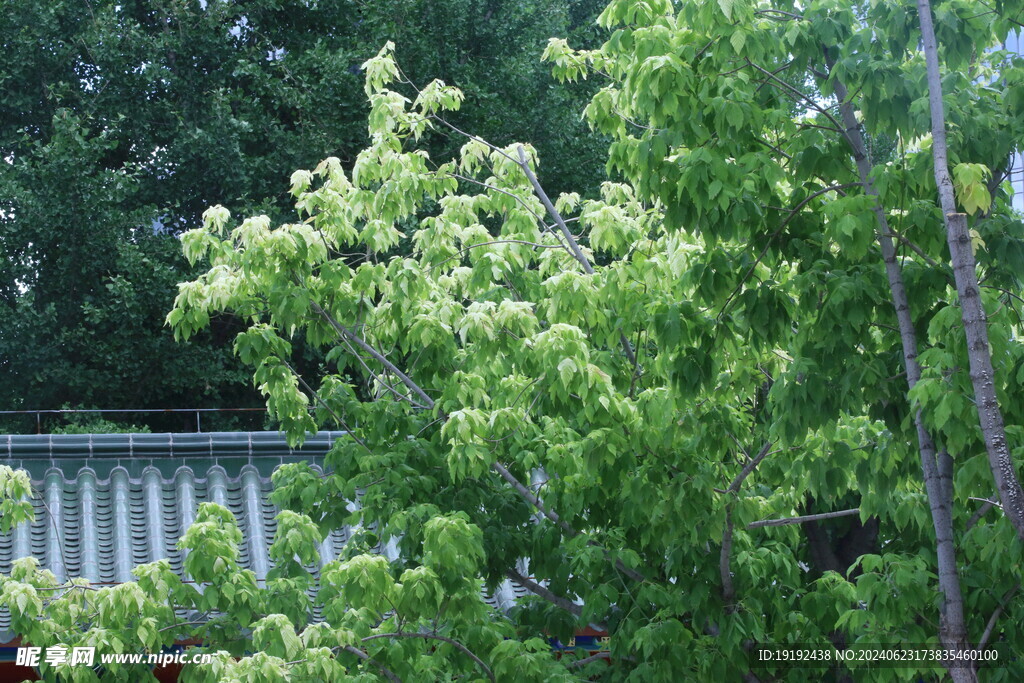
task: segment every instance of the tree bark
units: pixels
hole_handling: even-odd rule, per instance
[[[995,377],[987,332],[986,319],[981,300],[975,260],[967,223],[967,216],[957,210],[953,186],[948,167],[948,150],[938,50],[929,0],[917,0],[926,63],[931,117],[934,173],[947,231],[947,238],[966,338],[970,372],[980,424],[990,466],[1005,515],[1013,525],[1020,539],[1024,541],[1024,492],[1018,479],[1007,442],[1003,418],[995,391]]]
[[[936,537],[939,588],[943,595],[939,636],[946,648],[969,650],[962,596],[957,569],[952,519],[952,490],[944,482],[940,471],[952,471],[952,462],[947,453],[938,454],[933,440],[924,425],[921,412],[917,410],[914,415],[925,487]],[[878,237],[900,333],[909,392],[922,376],[917,360],[918,346],[907,294],[888,221],[870,177],[872,164],[845,85],[836,78],[834,85],[847,140],[852,148],[857,169],[866,194],[874,198],[874,211],[879,228]],[[977,681],[972,669],[949,667],[950,676],[959,683]],[[834,64],[826,48],[825,59],[830,71]]]

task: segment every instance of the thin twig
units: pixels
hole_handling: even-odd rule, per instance
[[[743,277],[730,294],[717,317],[720,322],[731,302],[751,276],[766,254],[773,241],[798,214],[806,204],[817,197],[828,192],[841,190],[862,185],[862,183],[856,182],[837,185],[833,185],[820,189],[809,195],[796,205],[793,209],[789,209],[789,215],[782,223],[767,239],[765,245]]]
[[[755,137],[755,140],[759,143],[771,149],[788,160],[792,160],[792,156],[783,151],[778,147],[764,140],[759,137]]]
[[[346,423],[319,395],[294,368],[285,358],[277,357],[292,373],[303,387],[310,393],[314,400],[330,413],[336,422],[357,444],[361,446],[368,452],[373,452],[362,439],[352,431],[352,430]]]
[[[434,409],[435,401],[427,395],[421,388],[382,354],[368,344],[355,332],[343,326],[321,307],[319,303],[314,300],[311,305],[340,335],[356,344],[396,376],[412,391],[422,398],[428,409]]]
[[[363,660],[371,663],[378,667],[383,675],[389,679],[393,683],[401,683],[401,679],[379,662],[365,652],[351,645],[346,645],[341,648]]]
[[[504,239],[477,243],[459,250],[456,254],[437,263],[428,267],[428,270],[438,267],[450,261],[460,257],[463,254],[474,248],[491,245],[512,243],[510,244],[520,244],[540,249],[556,249],[560,248],[565,249],[565,245],[546,245],[530,241],[510,239]]]
[[[733,530],[732,511],[733,503],[731,499],[726,506],[726,522],[720,551],[719,566],[722,589],[723,602],[730,603],[735,595],[734,587],[731,574],[731,551],[733,536]],[[757,456],[750,460],[737,476],[733,480],[726,492],[736,495],[743,482],[769,453],[772,443],[768,440],[762,447]]]
[[[931,268],[941,271],[945,269],[933,259],[926,254],[920,247],[901,234],[890,227],[890,232],[884,235],[887,237],[895,237],[902,243],[908,247],[921,257]]]
[[[849,142],[848,134],[846,130],[835,117],[814,100],[803,93],[791,85],[780,79],[771,72],[756,64],[747,59],[747,63],[752,67],[765,75],[770,79],[780,85],[792,95],[799,99],[804,101],[812,108],[827,118],[843,136]]]
[[[994,630],[995,624],[1016,591],[1021,587],[1021,583],[1019,582],[1011,588],[1005,593],[994,611],[987,622],[986,627],[978,643],[977,648],[979,651],[983,650]]]
[[[471,140],[479,142],[483,144],[493,151],[499,154],[514,163],[519,164],[516,160],[506,152],[480,137],[472,135],[456,127],[444,119],[436,115],[430,115],[429,118],[438,121],[455,132]]]
[[[754,15],[763,15],[771,13],[788,17],[784,21],[793,20],[799,20],[803,19],[803,16],[798,14],[781,10],[765,8],[767,9],[756,10]]]
[[[384,379],[384,376],[379,374],[373,370],[351,344],[345,336],[339,336],[341,343],[347,348],[350,355],[357,360],[370,377],[368,379],[368,386],[371,379],[377,382],[395,396],[398,400],[407,402],[415,407],[423,409],[427,408],[413,400],[409,395],[401,393],[390,383]],[[378,398],[375,394],[374,399]]]
[[[543,225],[545,224],[542,216],[538,214],[519,196],[509,191],[481,181],[456,173],[448,173],[449,176],[469,183],[474,184],[505,195],[511,197],[521,204],[527,211]]]
[[[490,681],[494,682],[496,679],[491,669],[476,655],[461,643],[453,639],[443,636],[431,633],[405,632],[397,632],[393,633],[382,633],[376,634],[363,638],[362,643],[381,638],[416,638],[420,639],[441,641],[452,645],[472,659],[484,672]]]

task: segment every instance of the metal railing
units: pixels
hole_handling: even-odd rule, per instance
[[[130,409],[51,409],[29,410],[0,410],[0,415],[22,415],[29,416],[34,415],[36,419],[37,433],[42,434],[42,416],[47,415],[93,414],[133,414],[137,413],[160,414],[195,414],[196,432],[202,432],[201,413],[236,413],[267,412],[265,407],[258,408],[175,408],[153,409],[138,408]]]

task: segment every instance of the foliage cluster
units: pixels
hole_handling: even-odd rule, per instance
[[[613,0],[599,17],[608,39],[595,51],[552,40],[544,54],[558,78],[601,80],[585,116],[610,141],[607,168],[617,181],[549,195],[534,146],[494,144],[451,123],[465,96],[440,80],[421,85],[400,69],[390,43],[364,64],[370,144],[350,162],[333,157],[291,176],[298,218],[281,224],[265,214],[237,221],[220,205],[181,240],[186,257],[209,268],[181,288],[168,320],[181,339],[197,334],[224,310],[246,322],[234,347],[293,441],[323,425],[350,431],[329,454],[327,477],[299,464],[274,473],[280,529],[272,554],[277,566],[264,588],[237,567],[237,530],[224,510],[209,505],[182,542],[202,592],[165,587],[177,580],[158,564],[137,570],[140,582],[102,591],[135,591],[139,612],[77,607],[91,589],[56,588],[26,564],[2,588],[20,626],[41,642],[67,632],[150,648],[179,630],[228,653],[258,644],[259,653],[221,661],[215,676],[248,681],[331,677],[529,680],[586,678],[649,681],[806,678],[806,671],[750,666],[749,649],[758,643],[943,645],[961,653],[992,642],[1020,652],[1022,622],[1015,462],[1024,457],[1023,223],[1010,208],[1006,176],[1024,126],[1024,61],[999,49],[1024,5],[1006,0],[980,12],[975,2],[693,0]],[[324,624],[309,626],[307,593],[319,535],[346,523],[367,531],[319,575]],[[569,634],[583,623],[610,631],[610,662],[554,658],[542,638]],[[534,594],[506,616],[489,612],[479,593],[508,577]],[[859,680],[932,679],[945,673],[936,663],[914,661],[901,668],[857,670]],[[325,370],[296,372],[298,338],[325,351]],[[198,625],[172,625],[168,595],[213,617]],[[427,148],[434,135],[464,136],[457,155],[438,164]],[[1018,680],[1020,661],[984,671],[987,680]],[[394,542],[400,558],[391,565],[370,552],[378,542]],[[947,663],[954,680],[976,680],[976,670]]]
[[[571,33],[586,41],[599,0],[544,2],[390,0],[386,2],[267,0],[246,3],[157,0],[141,2],[58,0],[44,3],[15,3],[0,15],[0,67],[5,93],[0,109],[0,241],[0,408],[49,409],[66,404],[79,408],[256,407],[260,401],[231,357],[230,341],[242,327],[231,317],[220,318],[188,347],[176,347],[162,320],[173,301],[176,283],[195,275],[182,258],[176,235],[200,224],[200,213],[215,201],[282,220],[290,209],[285,182],[291,169],[308,166],[331,154],[350,161],[365,142],[365,110],[359,65],[387,39],[400,40],[411,56],[406,66],[411,77],[442,71],[466,85],[474,107],[462,123],[497,137],[533,136],[551,157],[563,160],[560,171],[568,183],[582,183],[581,168],[594,171],[603,149],[567,103],[569,90],[557,88],[537,59],[548,36]],[[189,429],[188,422],[151,418],[153,429]],[[35,429],[35,423],[4,420],[3,431]],[[230,416],[211,415],[210,427],[235,428]],[[316,368],[316,354],[305,353],[302,366]],[[434,148],[442,150],[449,142],[437,137]]]

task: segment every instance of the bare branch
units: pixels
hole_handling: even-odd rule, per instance
[[[994,382],[995,375],[988,332],[987,319],[978,289],[976,262],[966,216],[957,206],[953,182],[950,171],[941,69],[930,0],[917,0],[917,5],[926,67],[932,139],[932,155],[939,202],[943,213],[951,259],[967,346],[970,373],[982,434],[997,492],[1007,518],[1013,526],[1020,540],[1024,540],[1024,489],[1019,480],[1007,440],[1004,419]]]
[[[503,150],[480,137],[472,135],[456,127],[443,118],[433,114],[428,117],[437,121],[457,133],[471,140],[479,142],[483,144],[496,153],[515,163],[519,163]]]
[[[565,222],[543,189],[529,165],[523,148],[520,144],[518,148],[519,159],[518,164],[523,170],[530,182],[536,194],[568,242],[570,249],[575,257],[581,264],[586,274],[594,274],[594,270],[589,260],[583,252],[569,230]]]
[[[726,504],[726,522],[720,551],[719,566],[723,601],[730,603],[735,594],[731,573],[731,552],[734,528],[732,518],[732,499]],[[739,490],[743,482],[769,453],[772,443],[769,441],[764,444],[758,454],[746,464],[739,474],[735,477],[726,492],[735,495]]]
[[[747,63],[752,67],[768,77],[771,80],[780,86],[794,97],[807,103],[809,106],[828,119],[839,132],[849,141],[848,131],[823,107],[817,102],[786,82],[778,78],[775,74],[752,62],[748,58]]]
[[[731,551],[733,535],[732,508],[731,503],[726,506],[726,524],[723,534],[723,538],[720,550],[719,567],[720,575],[722,586],[722,598],[725,603],[730,604],[735,595],[735,591],[731,573]]]
[[[895,237],[902,243],[908,247],[921,257],[929,266],[939,271],[945,270],[944,268],[930,257],[917,245],[901,234],[890,227],[890,232],[884,235],[886,237]]]
[[[560,527],[572,536],[579,535],[577,531],[567,523],[559,517],[557,513],[547,508],[540,499],[536,496],[501,464],[496,461],[491,467],[524,498],[529,502],[542,514],[551,521]]]
[[[791,525],[856,515],[860,513],[860,508],[852,508],[838,511],[801,516],[777,519],[760,520],[747,525],[746,529]]]
[[[774,151],[781,156],[785,157],[788,160],[792,160],[792,156],[785,152],[778,147],[759,137],[755,137],[756,141]]]
[[[799,20],[803,19],[803,16],[798,14],[776,9],[768,9],[756,10],[754,14],[759,16],[773,14],[781,16],[776,17],[769,17],[778,20],[788,21],[789,20]],[[781,18],[785,16],[785,20]]]
[[[965,527],[965,533],[973,528],[989,510],[995,507],[995,503],[991,501],[986,501],[971,517],[968,521]]]
[[[536,213],[522,198],[510,191],[495,186],[457,173],[448,173],[449,176],[469,183],[474,184],[510,197],[514,199],[522,205],[524,209],[528,212],[543,225],[545,224],[542,216]]]
[[[728,492],[737,493],[743,482],[756,468],[759,464],[769,453],[772,442],[766,442],[762,447],[758,454],[750,461],[734,479],[728,488]]]
[[[943,595],[944,620],[938,632],[945,647],[964,648],[967,639],[951,514],[953,502],[950,488],[946,483],[953,460],[945,450],[938,453],[933,439],[923,421],[922,411],[918,410],[913,414],[924,481],[936,539],[939,588]],[[922,375],[918,360],[918,341],[901,268],[892,239],[884,235],[892,233],[878,193],[871,180],[872,162],[847,88],[840,79],[834,78],[832,83],[846,131],[844,136],[850,145],[859,176],[864,185],[865,193],[875,199],[874,211],[878,225],[877,240],[881,249],[894,310],[900,331],[908,391],[912,390]],[[834,71],[835,64],[828,47],[822,46],[824,60],[830,72]],[[950,668],[951,675],[956,679],[964,672]]]

